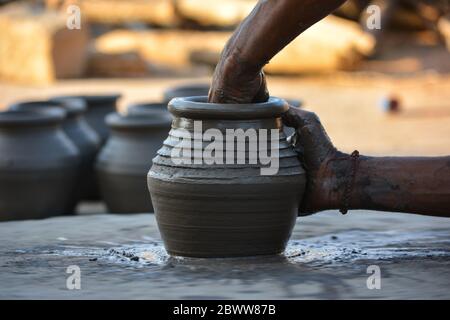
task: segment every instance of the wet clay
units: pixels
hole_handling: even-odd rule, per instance
[[[196,257],[229,257],[277,254],[283,251],[289,238],[296,219],[305,184],[305,173],[294,151],[286,141],[286,137],[282,131],[281,114],[288,109],[288,105],[282,99],[272,98],[264,103],[242,105],[206,103],[207,97],[174,98],[169,104],[169,110],[174,118],[169,136],[153,161],[153,165],[148,174],[148,184],[152,199],[159,228],[167,251],[173,255]],[[279,171],[273,175],[261,175],[261,163],[251,164],[247,161],[243,164],[207,164],[203,161],[195,162],[199,155],[192,149],[192,164],[177,164],[172,154],[173,149],[187,133],[193,133],[195,122],[201,120],[203,132],[208,129],[214,128],[225,134],[226,129],[276,129],[279,133]],[[194,145],[200,145],[203,152],[210,141],[204,139],[203,137],[194,137]]]

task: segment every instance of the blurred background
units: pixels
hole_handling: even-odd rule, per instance
[[[333,15],[316,24],[295,40],[266,66],[269,89],[272,95],[302,100],[304,107],[317,112],[335,144],[344,151],[360,150],[362,154],[391,155],[441,155],[450,153],[450,34],[449,1],[354,1],[348,1]],[[0,1],[0,110],[17,100],[40,99],[63,94],[97,94],[117,92],[123,94],[118,106],[122,112],[127,104],[139,101],[160,101],[164,90],[179,84],[208,83],[221,50],[234,28],[254,8],[255,0],[37,0],[33,1]],[[380,23],[380,29],[370,27],[375,21]]]

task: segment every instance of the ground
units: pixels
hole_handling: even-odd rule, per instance
[[[450,273],[450,224],[445,218],[431,218],[414,215],[355,211],[343,216],[334,210],[299,219],[285,253],[278,256],[232,259],[194,259],[169,257],[164,251],[153,214],[115,215],[102,215],[54,218],[37,221],[7,222],[0,224],[0,299],[53,299],[223,299],[399,299],[449,299]],[[81,272],[81,290],[68,290],[66,284],[68,276],[67,267],[77,265]],[[367,283],[372,273],[368,273],[368,266],[380,267],[380,289],[369,289]]]

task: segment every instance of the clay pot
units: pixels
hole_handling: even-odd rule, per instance
[[[265,103],[240,105],[232,104],[216,104],[206,103],[207,97],[174,98],[169,104],[169,110],[174,118],[169,136],[153,161],[153,165],[148,174],[148,184],[154,207],[159,228],[167,251],[173,255],[196,257],[227,257],[277,254],[283,251],[294,226],[305,184],[305,173],[294,151],[282,133],[281,114],[287,110],[288,106],[282,99],[274,98]],[[261,169],[265,166],[259,161],[255,164],[249,164],[249,151],[250,144],[246,140],[245,147],[245,164],[237,164],[235,152],[232,158],[234,163],[211,163],[211,157],[206,156],[205,151],[211,145],[211,139],[204,136],[193,136],[194,127],[199,125],[201,120],[201,132],[214,128],[224,134],[227,129],[254,129],[263,145],[271,149],[269,140],[279,141],[279,145],[273,148],[279,151],[279,170],[271,175],[262,175]],[[191,152],[191,157],[175,152],[181,141],[189,143],[187,147]],[[279,137],[272,135],[267,139],[260,135],[264,130],[260,129],[274,129]],[[264,149],[258,142],[253,145],[258,153]],[[230,150],[228,144],[223,143],[224,155]],[[180,163],[181,158],[191,163]],[[237,150],[236,142],[233,150]]]
[[[164,102],[167,104],[168,102],[174,98],[179,97],[205,96],[207,96],[209,91],[209,84],[208,84],[202,83],[204,84],[190,84],[182,85],[167,89],[163,94],[164,98]]]
[[[80,99],[66,99],[58,100],[56,98],[50,101],[30,101],[13,104],[9,109],[16,110],[26,110],[39,112],[51,108],[62,108],[68,114],[62,124],[62,129],[77,147],[80,153],[81,159],[81,164],[77,194],[79,195],[77,200],[82,199],[89,199],[98,197],[98,187],[96,181],[93,167],[97,153],[100,147],[100,139],[97,134],[87,123],[84,117],[86,111],[86,107],[84,101]]]
[[[110,212],[117,213],[154,212],[148,193],[146,183],[146,175],[151,165],[151,161],[167,135],[170,127],[171,119],[167,112],[161,112],[152,116],[138,115],[123,116],[117,113],[109,114],[106,120],[111,132],[110,137],[98,156],[96,167],[102,196]]]
[[[14,111],[8,111],[0,113],[0,220],[35,219],[64,214],[73,210],[73,195],[79,170],[80,158],[77,148],[61,129],[61,124],[65,116],[62,110],[50,110],[46,112]]]
[[[71,99],[76,98],[81,99],[85,101],[87,107],[87,111],[85,115],[86,120],[90,127],[94,129],[100,138],[102,144],[104,144],[108,138],[109,132],[108,128],[105,122],[106,115],[112,112],[115,112],[117,107],[117,102],[121,95],[119,94],[112,94],[108,95],[89,95],[69,96],[65,96],[55,97],[50,100],[62,101],[66,99]]]
[[[152,102],[150,103],[137,103],[129,105],[127,109],[127,113],[130,115],[151,115],[149,116],[156,114],[165,113],[170,115],[167,108],[167,103]]]

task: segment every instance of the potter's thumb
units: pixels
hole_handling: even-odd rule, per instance
[[[300,125],[299,117],[297,116],[296,111],[293,110],[291,106],[286,112],[282,114],[282,120],[284,124],[284,125],[297,129]]]

